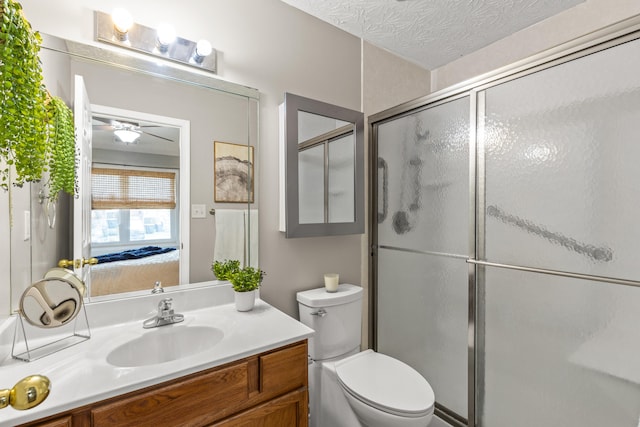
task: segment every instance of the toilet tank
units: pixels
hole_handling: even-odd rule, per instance
[[[341,284],[336,292],[331,293],[326,291],[324,287],[296,293],[299,307],[299,317],[301,322],[315,330],[315,334],[309,341],[309,354],[313,360],[324,360],[347,354],[355,349],[359,349],[361,338],[362,300],[362,287],[350,284]]]

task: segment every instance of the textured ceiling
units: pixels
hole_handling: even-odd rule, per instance
[[[434,69],[569,8],[584,2],[583,0],[376,0],[282,0],[287,3],[382,48],[429,69]]]

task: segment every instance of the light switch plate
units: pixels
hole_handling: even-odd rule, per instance
[[[192,207],[192,213],[191,211],[192,218],[206,218],[206,205],[202,204],[193,204]]]

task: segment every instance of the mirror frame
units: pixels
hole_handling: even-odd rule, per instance
[[[281,173],[281,231],[285,231],[286,238],[355,234],[364,234],[365,214],[364,191],[364,113],[335,105],[289,93],[285,93],[285,97],[281,119]],[[299,220],[298,145],[298,111],[310,113],[330,118],[353,123],[355,128],[354,195],[354,221],[346,223],[321,223],[301,224]]]

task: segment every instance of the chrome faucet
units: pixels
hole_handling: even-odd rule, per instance
[[[157,315],[152,318],[148,319],[143,322],[143,328],[152,328],[180,322],[184,321],[184,315],[180,314],[175,314],[173,307],[173,302],[172,298],[163,298],[158,304],[158,311]]]
[[[160,281],[156,281],[153,288],[151,292],[153,294],[159,293],[163,293],[164,291],[164,290]]]

